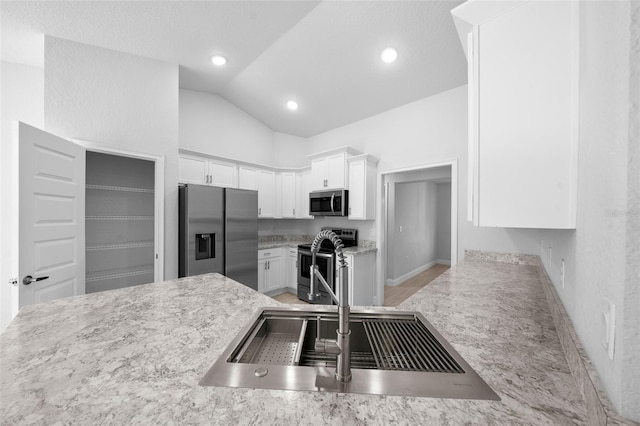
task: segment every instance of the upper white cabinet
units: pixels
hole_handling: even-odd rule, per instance
[[[243,166],[239,166],[239,188],[241,189],[254,190],[258,190],[258,185],[257,181],[258,177],[256,168],[254,168]]]
[[[309,189],[311,173],[311,168],[301,170],[281,172],[279,175],[280,179],[279,186],[281,190],[280,198],[281,214],[277,217],[288,218],[314,218],[309,213]]]
[[[376,176],[377,170],[376,164],[378,160],[368,154],[364,154],[348,158],[349,206],[348,218],[352,220],[375,220],[375,215]]]
[[[310,168],[303,170],[296,175],[296,191],[297,197],[296,218],[314,219],[309,213],[309,194],[311,191],[311,177],[312,173]]]
[[[307,156],[311,159],[311,191],[315,191],[327,189],[343,189],[347,187],[347,158],[352,155],[363,154],[348,147],[341,147],[336,149]]]
[[[190,183],[195,184],[210,185],[237,188],[237,166],[233,163],[187,155],[179,155],[179,179],[180,183]]]
[[[296,190],[296,182],[297,174],[294,172],[283,172],[281,175],[281,195],[282,193],[281,202],[282,207],[281,210],[281,217],[286,218],[295,218],[296,214],[298,197]]]
[[[577,138],[579,57],[578,44],[579,2],[563,1],[516,1],[494,2],[471,0],[451,11],[467,54],[469,67],[469,202],[468,217],[477,226],[532,228],[575,228],[577,192]]]
[[[276,185],[275,172],[268,170],[259,169],[246,166],[239,166],[239,189],[258,190],[258,218],[272,218],[276,216]]]
[[[258,170],[258,193],[259,217],[274,217],[279,216],[279,213],[276,209],[276,176],[275,172],[267,170]]]
[[[333,189],[338,189],[345,188],[345,177],[346,155],[343,153],[312,160],[312,190]]]

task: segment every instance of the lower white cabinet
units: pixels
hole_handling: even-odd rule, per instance
[[[283,260],[282,251],[280,248],[258,250],[258,292],[267,292],[284,287]]]
[[[349,296],[349,304],[352,306],[370,306],[374,305],[374,301],[376,285],[375,279],[376,251],[357,254],[346,254],[346,258],[348,266]]]
[[[293,289],[297,289],[298,267],[297,249],[293,248],[286,248],[286,287]]]

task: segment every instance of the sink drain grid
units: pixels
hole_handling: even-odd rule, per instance
[[[453,373],[463,373],[465,372],[427,328],[417,321],[400,319],[363,319],[363,324],[370,343],[374,358],[378,369],[393,370]]]
[[[298,345],[298,335],[286,333],[271,333],[261,339],[254,339],[250,344],[245,353],[242,357],[239,362],[268,365],[293,365]]]

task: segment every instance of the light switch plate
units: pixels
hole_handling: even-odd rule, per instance
[[[602,314],[603,330],[603,335],[602,346],[606,350],[610,360],[613,360],[614,356],[615,338],[615,304],[611,301],[607,299],[604,299]]]

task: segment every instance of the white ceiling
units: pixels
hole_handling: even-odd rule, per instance
[[[180,65],[180,84],[182,88],[217,93],[252,115],[276,131],[304,137],[315,135],[466,83],[466,61],[449,11],[462,0],[388,1],[100,1],[1,1],[2,60],[42,66],[44,57],[43,34],[173,63]],[[398,61],[385,65],[379,58],[381,50],[391,45],[399,51]],[[209,62],[212,54],[222,54],[230,60],[224,68],[216,68]],[[294,98],[300,105],[299,111],[292,112],[284,108],[285,100]]]

